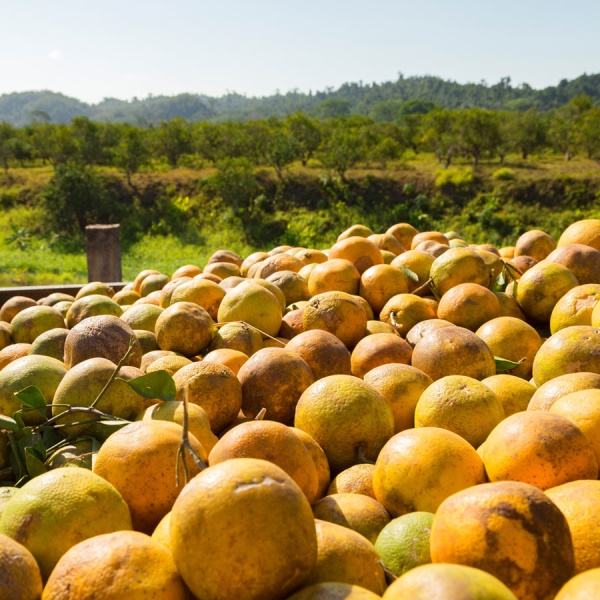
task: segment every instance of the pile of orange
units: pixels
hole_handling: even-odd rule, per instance
[[[242,257],[229,250],[217,250],[203,266],[183,265],[170,275],[148,268],[118,292],[102,282],[87,283],[75,297],[55,293],[38,301],[17,295],[0,307],[0,469],[6,485],[0,488],[0,597],[60,600],[131,598],[298,600],[428,598],[521,600],[584,599],[600,595],[600,531],[597,521],[600,499],[600,219],[572,223],[557,239],[538,229],[525,232],[509,247],[470,244],[455,232],[422,231],[400,222],[379,233],[359,223],[344,231],[330,248],[279,247]]]

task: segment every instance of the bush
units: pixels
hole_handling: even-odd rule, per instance
[[[492,178],[496,180],[507,181],[516,180],[516,175],[515,171],[509,168],[505,167],[497,170],[492,174]]]

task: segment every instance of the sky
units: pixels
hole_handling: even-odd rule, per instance
[[[93,104],[110,97],[126,100],[183,93],[221,96],[232,91],[249,96],[263,96],[295,90],[306,92],[338,88],[344,82],[380,83],[414,75],[432,75],[461,83],[486,81],[490,85],[510,76],[513,87],[525,83],[539,89],[587,73],[600,73],[600,0],[510,0],[494,2],[487,0],[372,0],[368,2],[353,0],[277,0],[166,0],[101,0],[0,0],[0,94],[36,90],[53,90]]]

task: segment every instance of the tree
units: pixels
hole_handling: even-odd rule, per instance
[[[555,148],[564,154],[566,160],[570,160],[575,154],[577,148],[580,144],[579,137],[581,133],[581,129],[580,125],[585,114],[592,108],[593,103],[590,97],[585,94],[581,94],[569,100],[568,104],[554,111],[552,115],[549,130],[550,138]]]
[[[424,144],[432,150],[440,162],[443,162],[446,168],[450,165],[453,159],[459,151],[460,147],[459,143],[458,112],[445,109],[434,109],[424,117],[423,126],[423,133],[422,140]]]
[[[411,99],[401,104],[401,105],[397,114],[397,118],[401,120],[409,115],[414,115],[418,114],[423,115],[428,113],[434,109],[436,105],[433,101],[424,99]]]
[[[31,130],[30,139],[34,155],[49,163],[56,168],[58,164],[63,164],[76,158],[78,150],[70,128],[66,125],[59,124],[55,125],[47,123],[33,126]]]
[[[283,180],[283,169],[300,158],[301,154],[300,146],[292,134],[290,130],[281,123],[272,123],[270,134],[264,142],[262,147],[262,151],[265,162],[274,169],[279,179]]]
[[[86,165],[97,165],[103,163],[104,150],[104,146],[101,139],[101,125],[92,121],[88,117],[80,116],[73,119],[70,128],[77,151],[78,157],[81,162]]]
[[[191,125],[185,119],[177,118],[162,123],[153,130],[154,136],[154,141],[159,155],[164,156],[172,169],[176,167],[182,155],[191,153],[193,150],[193,141]]]
[[[325,139],[319,154],[319,158],[324,167],[333,171],[344,181],[347,170],[354,166],[364,156],[363,139],[359,130],[351,128],[338,126],[328,133]]]
[[[322,119],[346,117],[350,115],[351,105],[351,101],[335,98],[329,98],[319,103],[316,108],[316,114]]]
[[[135,187],[132,182],[132,176],[139,171],[142,166],[148,163],[151,155],[147,141],[147,135],[145,130],[129,125],[124,125],[120,127],[120,141],[113,151],[113,164],[118,168],[125,172],[128,184],[135,192]]]
[[[600,107],[593,107],[585,112],[580,122],[580,126],[579,139],[581,148],[590,159],[600,157]]]
[[[322,134],[320,129],[314,120],[300,112],[296,112],[294,115],[290,115],[286,118],[285,122],[292,136],[295,140],[298,146],[300,159],[304,167],[307,163],[311,159],[319,147],[322,139]]]
[[[479,161],[484,154],[493,154],[500,140],[500,135],[497,112],[475,108],[460,111],[459,116],[459,122],[460,140],[461,146],[466,155],[472,158],[474,166],[478,165]]]
[[[376,122],[393,122],[398,118],[400,111],[404,104],[401,100],[387,100],[373,104],[369,112],[369,116]]]
[[[546,143],[547,131],[547,126],[545,120],[534,107],[526,111],[503,113],[502,117],[505,130],[511,145],[515,150],[519,152],[524,160],[530,155],[542,147]]]
[[[9,159],[14,158],[14,140],[16,136],[15,127],[4,121],[0,123],[0,159],[5,175],[8,175],[9,163]]]

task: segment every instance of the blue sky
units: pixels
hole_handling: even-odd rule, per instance
[[[423,0],[319,1],[225,0],[115,1],[90,2],[86,0],[0,0],[0,93],[48,89],[94,103],[107,96],[123,99],[188,92],[219,96],[231,90],[254,97],[292,90],[315,91],[359,81],[367,83],[395,80],[400,72],[406,76],[427,74],[461,82],[496,82],[508,75],[515,86],[525,82],[538,89],[585,73],[600,73],[600,0],[530,0],[490,2],[485,0]]]

